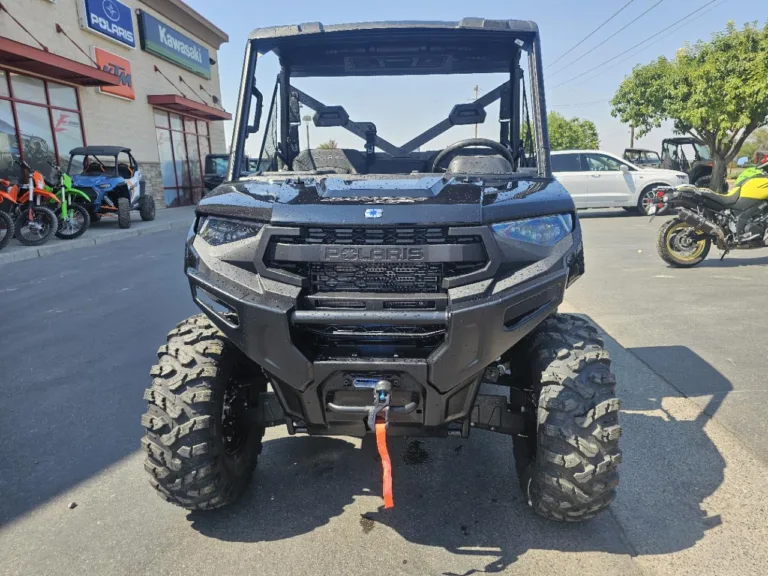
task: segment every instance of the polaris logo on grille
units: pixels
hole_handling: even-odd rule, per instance
[[[322,261],[333,262],[407,262],[422,261],[426,258],[422,247],[365,247],[322,247],[320,256]]]
[[[365,212],[365,217],[368,218],[381,218],[383,215],[383,209],[372,208],[370,209],[366,209]]]

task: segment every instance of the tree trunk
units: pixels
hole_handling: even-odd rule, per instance
[[[709,187],[712,191],[721,191],[726,180],[728,164],[727,160],[714,150],[712,154],[713,164],[712,174]]]

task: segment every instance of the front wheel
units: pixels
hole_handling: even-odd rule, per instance
[[[39,246],[44,244],[50,240],[56,233],[58,229],[58,219],[55,213],[50,209],[40,206],[23,206],[15,224],[15,234],[19,242],[27,246]]]
[[[705,259],[711,249],[711,241],[710,237],[704,237],[697,233],[694,227],[678,219],[674,218],[663,225],[660,229],[657,236],[657,250],[659,255],[665,262],[674,267],[689,268],[697,265]]]
[[[0,250],[2,250],[10,241],[14,234],[14,224],[13,220],[9,214],[5,212],[0,212]]]
[[[118,224],[120,229],[127,229],[131,227],[131,213],[130,200],[127,198],[119,198],[117,202],[117,208]]]
[[[59,228],[55,235],[59,238],[66,240],[74,239],[80,237],[86,232],[90,225],[90,215],[86,208],[77,204],[72,203],[68,205],[66,214],[61,210],[59,214]]]
[[[159,362],[149,371],[153,378],[152,385],[144,394],[149,406],[141,421],[146,430],[142,443],[146,455],[145,468],[150,476],[150,483],[164,500],[191,510],[200,510],[218,508],[233,502],[245,491],[260,453],[265,428],[254,423],[252,411],[254,399],[266,389],[266,382],[260,369],[246,357],[202,314],[183,321],[169,333],[167,343],[158,350]]]
[[[156,211],[155,201],[153,197],[148,195],[140,196],[139,203],[139,210],[140,216],[143,221],[152,221],[155,219]]]
[[[609,506],[615,497],[621,453],[618,445],[621,429],[618,421],[619,403],[615,389],[616,380],[610,369],[610,357],[595,327],[579,317],[565,314],[556,314],[545,321],[523,342],[528,394],[528,423],[524,434],[514,438],[515,458],[520,485],[534,511],[541,516],[558,521],[582,521],[593,517]]]

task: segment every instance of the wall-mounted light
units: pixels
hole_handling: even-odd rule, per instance
[[[209,62],[211,66],[216,65],[216,60],[213,60],[215,59],[209,57]]]

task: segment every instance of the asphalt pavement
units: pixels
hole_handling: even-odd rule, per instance
[[[0,267],[0,575],[154,574],[355,575],[362,573],[431,575],[512,574],[719,574],[768,574],[768,500],[764,497],[768,467],[758,434],[765,430],[764,349],[759,326],[765,326],[765,312],[757,306],[766,285],[765,261],[758,254],[688,271],[671,271],[653,253],[653,234],[661,222],[646,227],[647,219],[604,216],[584,219],[588,273],[569,292],[564,309],[588,315],[604,332],[618,378],[622,409],[624,459],[619,496],[608,513],[582,525],[558,525],[532,515],[517,487],[510,438],[476,430],[470,439],[393,440],[395,509],[381,510],[380,466],[372,439],[288,437],[283,429],[268,429],[263,455],[249,491],[238,505],[208,514],[190,513],[161,501],[148,484],[139,447],[144,390],[150,383],[148,371],[168,329],[196,311],[181,271],[184,230],[176,229]]]

